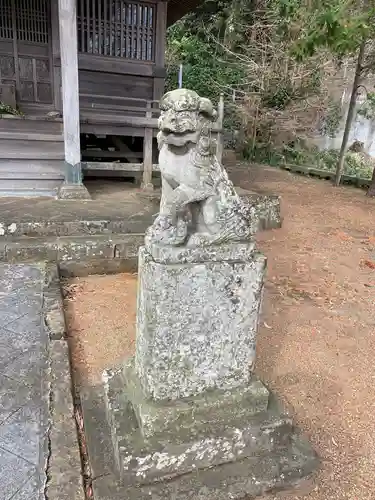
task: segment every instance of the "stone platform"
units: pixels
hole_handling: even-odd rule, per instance
[[[96,191],[88,186],[93,197],[91,201],[59,201],[46,198],[27,199],[13,198],[0,198],[0,262],[45,261],[59,262],[61,276],[96,274],[101,273],[113,273],[125,271],[136,271],[138,248],[143,243],[145,230],[152,222],[159,209],[160,191],[156,190],[150,194],[145,194],[131,184],[123,183],[115,183],[116,189],[104,187]],[[281,228],[280,199],[277,195],[255,193],[238,188],[238,192],[248,201],[254,222],[254,231]]]
[[[156,242],[141,248],[139,254],[139,269],[136,348],[135,357],[127,360],[120,370],[103,372],[103,386],[88,390],[82,397],[87,443],[94,475],[94,495],[97,500],[117,499],[144,500],[237,500],[296,485],[314,470],[318,463],[315,453],[294,427],[290,418],[284,414],[265,386],[254,375],[255,347],[266,260],[256,249],[253,241],[222,244],[218,247],[164,248],[162,253]]]
[[[104,387],[88,388],[82,396],[82,400],[88,449],[93,477],[93,489],[96,500],[175,500],[221,500],[250,498],[270,492],[301,487],[318,466],[318,459],[307,441],[294,427],[289,416],[283,413],[274,397],[270,395],[267,409],[242,420],[243,429],[227,426],[225,431],[216,431],[208,423],[189,445],[173,444],[170,437],[156,446],[151,440],[141,436],[136,417],[128,400],[118,396],[120,388],[116,373],[109,385],[113,397],[114,411],[120,424],[117,444],[121,445],[122,458],[114,453],[114,437],[107,418],[106,391]],[[126,464],[128,472],[119,473],[119,467]],[[216,467],[206,465],[215,461],[222,464]],[[243,451],[243,455],[238,461],[234,457]],[[176,468],[185,473],[177,477]],[[204,468],[198,470],[196,463]],[[128,461],[123,459],[128,452]]]

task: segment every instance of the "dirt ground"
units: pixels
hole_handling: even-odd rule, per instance
[[[260,249],[267,255],[269,262],[264,306],[258,340],[257,373],[278,395],[293,415],[296,422],[309,438],[322,460],[322,469],[315,479],[312,493],[299,498],[306,500],[375,500],[375,342],[375,200],[366,198],[363,191],[346,187],[336,189],[326,182],[293,175],[276,169],[244,165],[229,168],[233,181],[242,187],[270,191],[281,195],[284,220],[282,229],[260,233],[257,237]],[[73,349],[73,360],[79,377],[90,384],[99,380],[102,369],[116,364],[134,349],[136,276],[119,275],[72,280],[67,285],[66,309]],[[286,498],[293,500],[298,497],[290,493]]]

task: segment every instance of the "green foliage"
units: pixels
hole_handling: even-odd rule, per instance
[[[294,165],[317,168],[331,172],[335,172],[337,163],[339,158],[339,150],[330,149],[321,151],[316,147],[312,147],[308,148],[303,142],[298,142],[294,144],[285,145],[278,151],[268,145],[256,144],[254,148],[249,146],[244,152],[244,158],[259,163],[264,163],[273,166],[277,166],[290,164]],[[374,167],[372,159],[360,153],[347,152],[345,158],[344,169],[343,173],[355,177],[371,179]]]
[[[298,60],[302,60],[311,57],[321,48],[326,48],[339,57],[355,54],[364,39],[373,38],[375,31],[374,21],[375,11],[374,5],[363,7],[363,3],[351,0],[330,0],[318,1],[312,2],[312,8],[306,9],[305,14],[300,17],[299,21],[303,20],[303,27],[300,31],[300,35],[292,48],[292,53]],[[294,13],[296,17],[302,13],[296,9]],[[294,4],[296,0],[291,0]]]
[[[375,92],[368,92],[366,98],[365,102],[362,105],[358,111],[358,114],[362,116],[367,119],[371,120],[375,118]]]
[[[342,118],[342,108],[340,103],[331,99],[330,100],[328,106],[327,111],[321,131],[322,135],[326,135],[331,138],[334,138],[338,132]]]
[[[354,177],[367,179],[371,179],[374,167],[371,158],[359,153],[351,152],[347,152],[345,156],[344,168],[343,173]],[[319,153],[318,158],[318,166],[322,169],[334,172],[336,168],[339,157],[339,151],[335,150],[327,150]]]
[[[244,39],[244,35],[251,23],[251,17],[253,8],[253,4],[256,0],[206,0],[196,9],[187,15],[170,28],[168,36],[171,39],[175,37],[176,33],[185,33],[209,42],[214,50],[216,42],[230,44],[233,49],[238,41],[241,45]]]
[[[315,95],[319,93],[321,88],[321,75],[318,68],[314,68],[308,76],[309,78],[292,81],[291,76],[292,75],[286,74],[279,75],[269,81],[261,100],[263,106],[279,110],[284,110],[293,101],[305,99],[311,95]]]
[[[0,115],[3,114],[8,114],[16,116],[23,116],[23,113],[12,107],[0,101]]]
[[[183,63],[183,86],[194,90],[200,94],[217,102],[221,92],[230,91],[231,88],[239,83],[244,76],[242,69],[232,61],[229,61],[223,49],[220,45],[211,43],[209,39],[205,39],[190,33],[182,33],[182,25],[177,25],[172,27],[169,32],[168,45],[168,68],[166,84],[167,91],[178,87],[178,77],[179,65]]]
[[[340,104],[330,98],[329,86],[336,63],[356,55],[364,40],[372,40],[375,35],[375,2],[363,0],[225,0],[206,0],[200,7],[170,28],[168,34],[167,67],[167,89],[177,88],[179,64],[183,64],[183,85],[217,102],[220,93],[225,92],[227,97],[225,123],[227,129],[241,128],[239,135],[245,156],[250,159],[275,164],[290,162],[335,170],[339,152],[322,152],[307,147],[298,137],[308,138],[317,132],[315,124],[323,122],[321,132],[330,137],[336,136],[342,118]],[[362,172],[366,176],[373,168],[365,165],[366,161],[349,152],[345,161],[345,172]],[[375,52],[371,45],[367,44],[361,75],[375,67]],[[367,117],[375,117],[375,91],[359,112]],[[236,107],[230,106],[231,89],[240,89],[244,100]]]
[[[249,143],[245,145],[242,151],[243,156],[246,160],[253,161],[257,163],[261,163],[273,166],[277,166],[285,163],[285,159],[284,155],[280,152],[276,150],[269,144],[257,142],[253,145]]]
[[[280,85],[274,91],[274,86],[271,87],[268,92],[264,95],[262,99],[262,103],[265,107],[269,108],[273,108],[279,110],[285,109],[288,104],[292,101],[294,92],[292,87],[287,81],[284,86]]]

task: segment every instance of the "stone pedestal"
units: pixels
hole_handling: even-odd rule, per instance
[[[216,247],[193,248],[165,247],[154,245],[147,249],[141,247],[139,255],[139,276],[136,355],[135,360],[136,370],[145,397],[157,400],[174,400],[199,394],[210,389],[230,390],[248,385],[255,358],[255,340],[261,300],[266,259],[254,250],[254,242]]]
[[[290,418],[282,413],[264,385],[254,375],[255,345],[266,260],[250,243],[201,248],[142,247],[140,251],[136,355],[119,370],[104,372],[103,403],[116,479],[111,486],[95,490],[98,498],[118,498],[164,500],[210,500],[242,498],[296,483],[316,467],[316,457],[306,442],[296,434]]]

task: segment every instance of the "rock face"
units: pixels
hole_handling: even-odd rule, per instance
[[[136,352],[135,358],[126,361],[122,370],[105,372],[102,393],[95,398],[105,407],[107,441],[110,445],[116,478],[96,484],[96,498],[220,500],[242,498],[294,484],[313,470],[317,463],[315,454],[295,430],[289,417],[283,415],[266,387],[254,375],[256,336],[261,305],[266,259],[256,250],[246,206],[236,193],[224,170],[213,155],[208,123],[214,115],[211,102],[188,90],[178,90],[168,94],[162,99],[159,141],[163,190],[159,216],[146,234],[145,246],[140,249]],[[97,476],[105,472],[96,467],[93,473]]]

